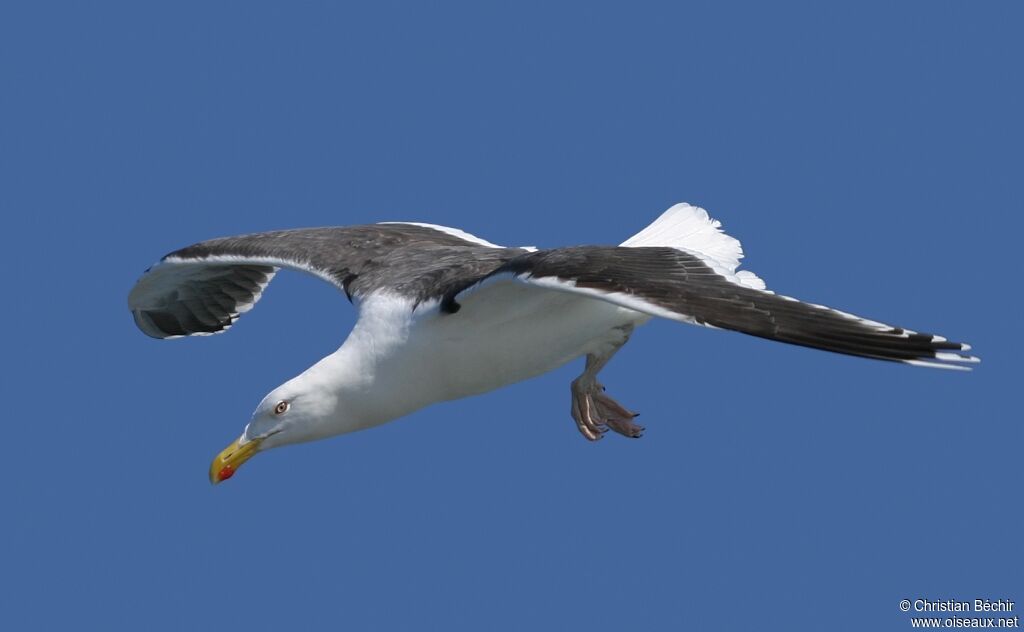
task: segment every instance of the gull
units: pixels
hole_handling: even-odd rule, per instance
[[[971,346],[775,294],[754,273],[739,270],[742,246],[700,207],[678,203],[620,246],[589,245],[547,249],[503,247],[456,229],[424,223],[389,222],[360,226],[294,229],[212,239],[172,252],[148,269],[130,292],[128,304],[139,330],[156,339],[223,333],[253,307],[280,268],[314,274],[341,290],[358,309],[357,322],[340,348],[264,396],[241,435],[213,460],[209,473],[212,484],[230,478],[241,465],[259,451],[370,428],[404,416],[431,404],[480,394],[545,373],[583,356],[584,370],[571,384],[571,417],[586,440],[600,440],[608,430],[635,439],[644,433],[633,412],[607,394],[597,375],[638,327],[653,317],[745,333],[753,336],[849,355],[934,368],[969,369],[979,358],[964,354]]]

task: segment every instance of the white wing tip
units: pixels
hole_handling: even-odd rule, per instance
[[[941,360],[954,362],[973,363],[980,363],[980,358],[973,356],[966,356],[950,352],[935,352],[935,358]]]
[[[902,362],[910,365],[923,367],[962,371],[971,371],[972,367],[955,364],[947,364],[939,362],[934,362],[923,360],[903,360]]]

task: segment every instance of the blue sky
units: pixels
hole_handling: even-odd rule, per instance
[[[5,229],[3,396],[7,432],[1,444],[0,627],[7,629],[679,630],[683,629],[902,630],[910,626],[901,598],[1023,598],[1021,485],[1019,236],[1021,227],[1021,8],[1014,4],[908,3],[826,7],[817,4],[563,5],[264,3],[146,5],[127,3],[9,3],[0,10],[0,201]],[[569,417],[569,385],[581,363],[484,396],[438,405],[378,429],[259,455],[227,484],[212,488],[205,477],[210,459],[240,432],[261,396],[341,344],[355,313],[331,286],[296,274],[280,274],[258,307],[225,336],[162,342],[138,333],[126,308],[126,293],[143,270],[165,253],[203,238],[275,228],[410,220],[457,226],[495,242],[541,246],[621,242],[678,200],[703,205],[746,245],[746,264],[779,292],[972,343],[985,363],[973,374],[921,370],[834,355],[660,321],[642,328],[602,375],[611,392],[642,414],[646,437],[585,443]]]

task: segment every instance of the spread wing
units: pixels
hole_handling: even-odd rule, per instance
[[[965,368],[964,364],[979,362],[977,358],[959,353],[969,349],[969,345],[949,341],[943,337],[888,325],[822,306],[803,302],[763,289],[763,283],[751,284],[749,279],[728,275],[699,254],[671,247],[631,247],[584,246],[525,253],[503,265],[477,285],[509,278],[538,288],[584,295],[648,314],[688,323],[733,330],[759,337],[856,356],[941,368]],[[458,300],[461,295],[457,292],[451,299]],[[475,286],[469,286],[462,291],[472,291]]]
[[[279,269],[286,268],[313,274],[343,290],[350,300],[384,290],[408,297],[412,305],[447,295],[454,288],[486,275],[526,250],[500,247],[455,229],[422,224],[392,223],[360,226],[298,229],[228,237],[201,242],[166,255],[140,278],[129,294],[129,307],[140,330],[156,339],[225,332],[241,315],[252,308]]]

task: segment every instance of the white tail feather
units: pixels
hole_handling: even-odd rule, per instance
[[[647,227],[621,244],[624,247],[649,247],[653,246],[677,248],[699,257],[714,270],[734,283],[765,291],[765,282],[748,270],[737,272],[743,253],[740,242],[722,231],[720,222],[711,218],[705,210],[685,203],[673,205]]]

